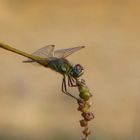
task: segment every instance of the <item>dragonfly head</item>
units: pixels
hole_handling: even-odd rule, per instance
[[[74,65],[74,66],[71,71],[70,74],[72,77],[77,78],[81,76],[82,74],[83,76],[84,71],[83,67],[79,64],[78,64]]]

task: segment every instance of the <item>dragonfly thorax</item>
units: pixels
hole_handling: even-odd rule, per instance
[[[79,64],[74,65],[74,66],[67,60],[63,58],[57,59],[59,58],[54,58],[56,59],[51,60],[48,64],[47,66],[53,70],[54,70],[62,74],[64,74],[69,75],[75,78],[77,78],[81,76],[84,72],[84,71],[83,67]]]
[[[72,66],[69,62],[69,61],[63,58],[57,59],[59,58],[54,58],[56,59],[51,60],[48,64],[47,66],[51,68],[51,69],[56,71],[62,74],[64,74],[68,75],[72,68]]]

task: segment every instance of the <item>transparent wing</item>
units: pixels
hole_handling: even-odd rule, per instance
[[[54,57],[60,58],[64,58],[79,50],[85,47],[86,46],[80,46],[78,47],[77,47],[65,49],[58,50],[54,51]]]
[[[48,45],[44,47],[39,49],[33,53],[32,54],[32,55],[37,56],[44,58],[48,58],[49,59],[51,57],[53,57],[54,47],[56,46],[52,45]]]
[[[32,55],[37,56],[38,56],[47,60],[48,59],[49,60],[52,56],[53,58],[54,48],[56,46],[52,45],[48,45],[44,47],[39,49],[33,53],[32,54]],[[36,62],[30,59],[28,59],[25,61],[22,62],[30,62],[34,63]]]

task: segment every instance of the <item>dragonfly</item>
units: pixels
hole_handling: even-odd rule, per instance
[[[33,53],[32,54],[28,53],[25,52],[12,47],[6,44],[0,43],[0,48],[2,48],[15,53],[23,56],[29,59],[26,60],[22,62],[27,63],[38,63],[38,64],[43,66],[47,68],[49,68],[59,73],[63,76],[62,82],[62,86],[61,88],[62,92],[71,97],[77,100],[79,100],[77,97],[68,92],[67,87],[67,86],[71,87],[75,87],[77,86],[76,82],[79,77],[83,75],[84,71],[84,67],[79,64],[76,64],[74,65],[69,61],[65,58],[77,51],[80,50],[86,46],[80,46],[71,48],[56,50],[54,50],[55,46],[56,45],[48,45],[44,47],[39,49]]]

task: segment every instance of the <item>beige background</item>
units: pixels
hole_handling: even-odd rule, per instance
[[[0,42],[6,43],[14,47],[31,53],[39,48],[49,44],[56,44],[56,49],[74,47],[85,44],[86,48],[70,56],[68,59],[74,63],[81,63],[85,68],[85,73],[83,77],[94,94],[93,101],[94,102],[92,110],[97,117],[90,124],[92,132],[91,140],[140,140],[140,93],[140,64],[140,42],[139,38],[140,34],[140,0],[43,0],[0,0]],[[25,58],[4,50],[0,49],[0,140],[23,139],[23,140],[34,139],[63,140],[81,139],[81,129],[78,122],[81,113],[77,111],[77,104],[71,99],[61,93],[61,84],[62,76],[48,69],[27,64],[21,63]],[[74,88],[71,92],[78,93]]]

